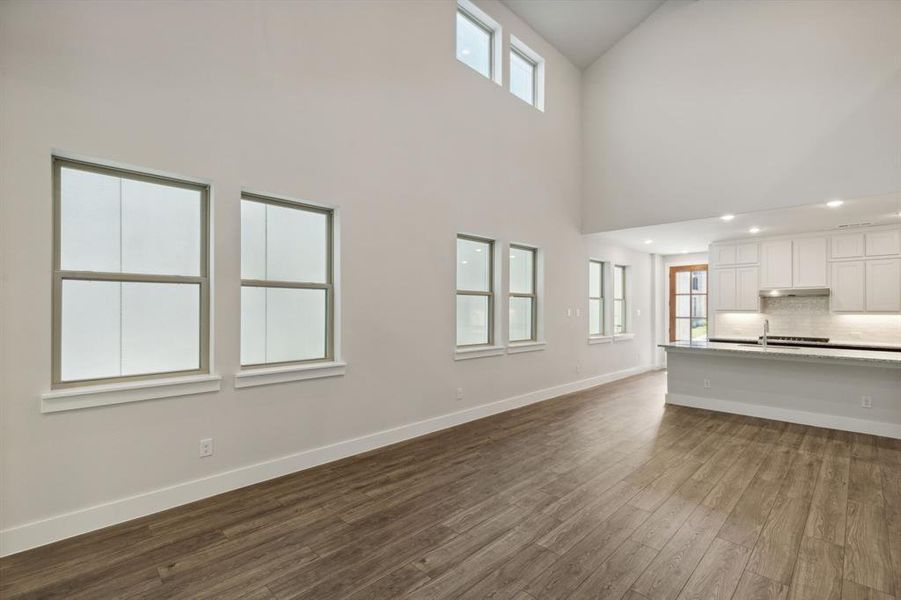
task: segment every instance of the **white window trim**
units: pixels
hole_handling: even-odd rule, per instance
[[[91,386],[64,388],[45,393],[41,397],[41,413],[50,413],[149,400],[198,394],[219,391],[221,386],[221,377],[217,375],[205,375],[200,375],[122,382]]]
[[[627,341],[631,340],[635,338],[635,333],[627,332],[626,333],[618,334],[613,336],[613,341],[616,342]]]
[[[457,0],[457,9],[469,14],[483,25],[491,30],[491,73],[489,78],[499,85],[503,85],[503,80],[502,37],[502,27],[498,22],[469,0]],[[468,65],[464,65],[471,69]]]
[[[338,361],[331,361],[327,362],[302,364],[241,370],[234,376],[234,385],[236,389],[281,383],[339,376],[343,376],[346,371],[346,363]]]
[[[494,346],[482,346],[469,348],[457,349],[454,357],[456,361],[502,355],[506,352],[504,346]]]
[[[500,298],[506,298],[506,288],[500,287],[503,281],[501,263],[502,258],[509,251],[508,246],[495,237],[471,232],[459,231],[453,236],[454,276],[454,340],[456,344],[456,303],[457,291],[456,276],[457,242],[460,236],[492,241],[492,270],[493,316],[492,330],[490,334],[493,343],[489,345],[465,346],[455,346],[455,361],[501,355],[505,353],[505,346],[498,343],[502,331],[505,337],[507,332],[507,324],[502,325],[504,330],[500,330],[502,317],[507,313],[502,310]]]
[[[507,345],[507,354],[517,354],[521,353],[545,350],[546,348],[546,341],[529,341],[525,342],[513,342]]]
[[[602,344],[606,344],[614,342],[614,336],[606,335],[597,335],[595,336],[589,336],[588,341],[588,345]]]
[[[542,350],[546,348],[544,313],[545,292],[544,285],[545,266],[544,261],[544,252],[540,247],[529,244],[514,241],[507,244],[507,263],[506,267],[508,274],[505,290],[506,302],[506,327],[507,353],[512,354]],[[509,337],[509,308],[511,296],[509,290],[509,249],[512,245],[523,248],[528,248],[534,251],[535,269],[535,301],[536,305],[535,326],[535,340],[511,341]]]
[[[518,38],[511,34],[510,41],[511,51],[514,50],[526,57],[534,63],[534,99],[533,106],[544,113],[545,108],[545,61],[543,57],[525,44]]]

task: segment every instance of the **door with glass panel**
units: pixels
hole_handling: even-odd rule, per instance
[[[708,294],[707,275],[707,265],[686,265],[670,267],[669,286],[670,290],[669,309],[670,341],[702,341],[707,339],[707,298]]]

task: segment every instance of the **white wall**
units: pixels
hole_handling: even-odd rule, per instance
[[[241,478],[206,480],[182,493],[184,483],[429,418],[650,363],[650,337],[604,347],[587,345],[587,257],[600,249],[580,235],[580,73],[497,1],[479,3],[506,28],[546,58],[546,111],[541,113],[454,59],[454,2],[46,2],[0,3],[0,133],[2,284],[0,323],[2,438],[0,520],[8,550],[86,529],[160,506],[140,495],[167,488],[166,502],[185,501],[211,481],[240,482]],[[222,392],[45,415],[39,412],[39,396],[50,383],[51,150],[55,149],[212,181],[214,211],[213,370],[223,376]],[[343,349],[349,366],[344,377],[235,390],[231,380],[239,361],[239,195],[242,187],[339,205],[342,211]],[[454,237],[457,230],[537,245],[546,253],[546,351],[454,362]],[[637,281],[646,282],[647,255],[629,253]],[[214,437],[216,455],[199,460],[198,441]],[[567,317],[567,308],[581,308],[581,317]],[[456,388],[464,388],[465,400],[455,400]]]
[[[584,232],[593,232],[819,202],[832,196],[859,197],[901,190],[901,9],[901,3],[893,0],[829,1],[799,0],[727,2],[717,0],[669,1],[585,71],[583,105],[584,135]]]

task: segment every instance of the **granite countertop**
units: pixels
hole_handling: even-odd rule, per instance
[[[880,366],[891,366],[901,368],[901,353],[889,351],[846,349],[823,347],[790,347],[768,346],[765,350],[761,345],[746,346],[721,342],[702,342],[676,342],[658,345],[668,351],[681,351],[720,354],[741,354],[761,358],[784,359],[796,359],[824,361],[840,361],[876,363]]]

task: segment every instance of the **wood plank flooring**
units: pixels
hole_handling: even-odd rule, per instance
[[[491,599],[528,600],[585,599],[626,600],[901,600],[901,445],[900,441],[664,405],[665,373],[656,372],[516,410],[346,460],[260,484],[0,560],[0,595],[4,598],[199,598],[269,600]]]

